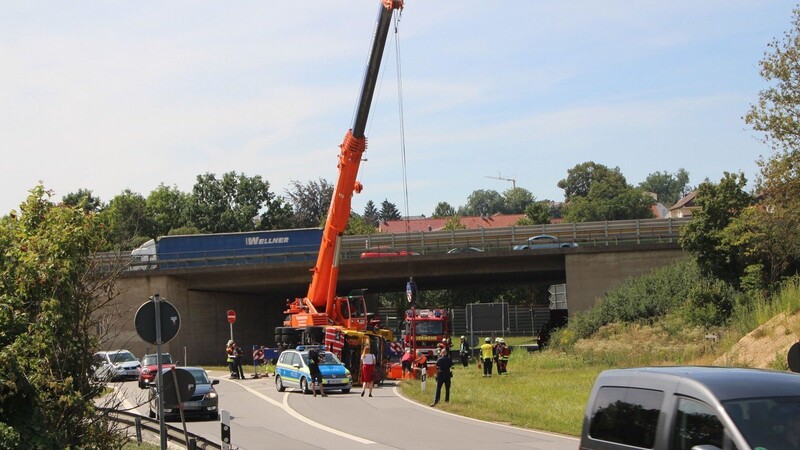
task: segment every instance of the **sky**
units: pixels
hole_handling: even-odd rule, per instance
[[[689,171],[691,185],[720,179],[724,172],[743,172],[751,184],[757,174],[757,159],[771,152],[742,118],[768,84],[759,76],[759,63],[771,42],[790,29],[794,4],[785,0],[685,0],[465,1],[408,0],[387,45],[367,130],[368,148],[358,177],[365,189],[353,198],[352,209],[361,214],[368,200],[393,202],[403,215],[430,215],[441,201],[457,208],[476,190],[504,191],[514,186],[529,190],[538,200],[564,200],[557,184],[573,166],[589,161],[620,169],[630,185],[637,185],[653,172]],[[89,189],[105,203],[127,189],[146,196],[161,183],[190,193],[199,174],[235,172],[265,178],[274,194],[285,196],[293,181],[336,180],[339,144],[352,124],[380,1],[348,0],[343,2],[203,1],[81,1],[61,2],[0,0],[0,168],[0,216],[16,209],[39,182],[54,192],[53,201],[80,189]]]

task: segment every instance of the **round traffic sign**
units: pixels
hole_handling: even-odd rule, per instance
[[[160,316],[161,332],[161,343],[157,342],[156,330],[155,301],[149,301],[141,305],[137,311],[135,317],[135,325],[137,332],[142,339],[152,344],[161,344],[166,343],[175,337],[180,328],[180,316],[176,308],[170,303],[163,299],[158,299]]]
[[[230,324],[231,324],[235,323],[236,319],[236,314],[234,310],[228,310],[227,313],[227,319]]]

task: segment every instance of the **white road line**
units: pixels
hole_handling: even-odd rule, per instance
[[[314,421],[304,416],[290,407],[288,403],[289,393],[284,393],[283,399],[282,403],[274,400],[263,394],[245,385],[222,379],[222,380],[234,383],[271,404],[280,408],[287,412],[291,416],[307,424],[316,428],[362,444],[376,444],[376,442],[353,435],[337,430]]]

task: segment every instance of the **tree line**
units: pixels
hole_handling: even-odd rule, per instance
[[[165,235],[234,232],[314,227],[323,226],[333,193],[333,184],[322,178],[305,182],[293,180],[282,196],[273,191],[269,182],[259,175],[249,176],[243,173],[229,172],[218,176],[212,173],[199,174],[190,193],[162,183],[146,196],[126,189],[107,202],[93,195],[92,189],[82,189],[62,196],[62,204],[79,208],[86,212],[96,213],[104,226],[107,244],[105,250],[129,250],[150,239]],[[461,228],[458,217],[503,214],[526,214],[517,224],[524,225],[548,223],[556,217],[571,222],[649,218],[654,198],[646,193],[652,193],[665,205],[671,205],[689,191],[689,174],[682,168],[673,174],[665,171],[652,173],[636,187],[629,185],[618,167],[612,168],[593,162],[586,162],[573,167],[557,185],[565,191],[565,203],[538,199],[527,189],[516,187],[500,193],[494,190],[474,190],[463,205],[454,207],[446,202],[439,202],[430,217],[449,218],[447,229]],[[362,213],[352,212],[346,234],[372,234],[381,221],[399,220],[402,216],[395,203],[385,199],[378,205],[369,199]]]

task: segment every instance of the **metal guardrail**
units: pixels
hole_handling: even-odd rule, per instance
[[[151,418],[127,411],[121,411],[112,409],[102,408],[100,410],[106,413],[108,417],[118,423],[134,428],[136,432],[136,436],[141,436],[141,430],[146,430],[160,436],[160,426],[159,421]],[[206,450],[211,449],[221,449],[221,445],[193,433],[187,433],[191,442],[187,442],[182,428],[179,428],[165,423],[167,434],[167,440],[185,446],[186,448]]]
[[[555,236],[562,242],[573,242],[581,246],[632,245],[650,243],[676,243],[681,229],[691,218],[667,218],[575,223],[551,224],[474,229],[343,236],[340,249],[340,259],[357,259],[366,249],[384,247],[413,251],[422,254],[443,254],[454,248],[475,247],[487,251],[509,250],[515,245],[526,243],[529,237],[544,234]],[[129,270],[145,270],[158,268],[159,263],[167,264],[163,268],[177,268],[240,265],[266,262],[283,263],[293,261],[316,261],[317,250],[309,251],[282,253],[229,255],[221,256],[211,254],[192,258],[171,259],[164,261],[131,261],[130,252],[100,256],[108,260],[129,261]]]
[[[368,248],[387,247],[413,251],[423,254],[444,253],[454,248],[467,247],[475,247],[487,251],[510,250],[514,245],[525,244],[529,237],[544,234],[555,236],[562,242],[573,242],[583,246],[602,246],[664,242],[676,242],[679,236],[680,228],[688,222],[691,218],[670,218],[666,219],[654,219],[552,224],[475,229],[364,235],[360,236],[343,236],[341,248],[343,258],[356,258]]]

